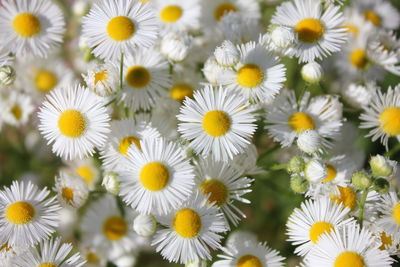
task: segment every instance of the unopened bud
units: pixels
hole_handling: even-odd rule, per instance
[[[295,173],[299,173],[303,171],[305,166],[305,162],[303,158],[300,156],[295,156],[291,158],[288,164],[287,169],[288,172],[293,174]]]
[[[14,83],[16,76],[15,70],[11,66],[7,65],[0,67],[0,85],[4,86],[8,86]]]
[[[133,228],[137,234],[144,237],[148,237],[153,235],[155,233],[156,229],[156,221],[152,215],[142,214],[140,214],[134,219]]]
[[[303,193],[309,188],[309,184],[307,180],[303,177],[299,175],[294,175],[296,176],[292,176],[290,182],[291,189],[296,193]]]
[[[360,190],[364,190],[368,188],[371,184],[371,179],[366,173],[362,172],[357,172],[352,175],[352,183],[354,186],[356,188]]]
[[[386,179],[382,178],[377,178],[374,182],[374,190],[381,194],[385,194],[389,191],[390,187],[389,183]]]
[[[302,78],[307,82],[312,84],[317,83],[320,81],[323,75],[323,70],[320,64],[319,64],[315,62],[309,62],[302,67],[301,72]]]
[[[109,172],[105,174],[102,181],[102,186],[104,186],[107,191],[112,194],[118,194],[119,192],[119,182],[117,178],[118,175],[117,174],[112,172]]]
[[[396,163],[380,155],[377,155],[370,158],[370,165],[372,173],[374,177],[387,177],[392,175]]]

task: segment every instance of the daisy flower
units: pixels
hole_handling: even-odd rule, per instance
[[[53,238],[42,242],[36,247],[32,247],[25,253],[20,254],[18,258],[12,263],[17,267],[29,267],[33,266],[46,267],[79,267],[84,266],[85,262],[79,253],[76,253],[71,256],[68,256],[74,247],[69,243],[61,243],[61,238]]]
[[[156,251],[161,253],[162,256],[172,262],[178,262],[182,264],[189,262],[206,259],[211,260],[210,249],[215,250],[220,248],[220,242],[222,238],[221,234],[227,230],[224,218],[217,207],[213,206],[207,204],[207,199],[197,194],[190,199],[164,216],[157,217],[157,221],[168,228],[157,231],[152,242],[152,246],[156,246]]]
[[[119,88],[119,70],[114,64],[110,63],[106,63],[104,64],[98,64],[93,67],[89,69],[87,73],[82,75],[83,78],[88,88],[95,93],[100,96],[104,97],[109,96],[116,92]]]
[[[152,139],[146,138],[141,140],[140,145],[140,149],[135,145],[131,145],[126,153],[128,157],[126,161],[124,170],[118,171],[120,182],[120,195],[126,203],[139,212],[147,214],[152,213],[161,214],[165,214],[187,199],[192,194],[192,190],[194,183],[194,177],[193,168],[190,164],[183,151],[176,143],[166,141],[163,139]]]
[[[55,197],[48,198],[50,191],[45,188],[41,190],[36,186],[30,182],[27,183],[14,181],[10,187],[3,188],[0,192],[0,230],[2,234],[0,237],[0,244],[7,242],[11,246],[28,246],[33,245],[44,239],[47,239],[53,233],[58,225],[58,212],[61,208],[58,204]]]
[[[85,267],[105,267],[107,264],[107,259],[104,254],[103,254],[97,249],[90,247],[83,247],[85,248],[81,248],[81,252],[82,256],[86,261],[86,263]]]
[[[266,267],[283,267],[285,258],[280,256],[278,251],[272,249],[268,247],[266,243],[248,242],[243,243],[244,239],[239,243],[234,247],[228,248],[222,248],[223,254],[217,256],[221,259],[212,264],[212,267],[232,267],[243,266]]]
[[[197,30],[200,26],[200,20],[201,10],[199,0],[188,0],[184,1],[176,0],[155,0],[155,7],[159,23],[162,29],[166,32],[176,31],[177,32],[182,31]]]
[[[56,4],[50,1],[30,0],[7,0],[2,2],[0,9],[0,39],[0,45],[3,49],[11,52],[22,58],[27,55],[31,56],[45,57],[57,47],[62,40],[65,29],[65,22],[61,11]]]
[[[241,97],[222,88],[215,89],[208,84],[205,88],[194,93],[194,99],[186,99],[177,118],[180,122],[178,129],[183,138],[191,141],[190,145],[197,153],[205,156],[212,155],[213,159],[226,161],[233,158],[233,156],[243,152],[250,143],[250,139],[255,131],[256,127],[254,123],[256,119],[252,113],[252,109],[248,104],[246,100]]]
[[[371,129],[366,137],[372,137],[372,141],[379,139],[384,146],[388,149],[388,141],[389,137],[396,137],[400,142],[400,87],[398,84],[393,90],[390,86],[386,93],[384,93],[380,90],[375,91],[368,106],[365,107],[365,111],[360,116],[361,121],[360,128]]]
[[[389,1],[381,0],[358,0],[353,2],[354,8],[358,10],[362,14],[366,20],[370,21],[374,26],[393,30],[397,29],[400,25],[400,14],[397,10]]]
[[[390,234],[385,231],[385,229],[378,225],[373,220],[372,224],[368,225],[367,224],[368,229],[372,232],[376,240],[376,246],[377,244],[380,250],[385,250],[391,255],[396,255],[400,252],[398,246],[400,242],[400,236],[399,232],[394,233]]]
[[[34,106],[33,106],[31,97],[25,94],[18,93],[13,90],[6,99],[2,103],[0,110],[2,111],[3,121],[11,125],[19,126],[23,125],[27,123],[30,116],[34,110]]]
[[[295,250],[295,254],[302,256],[307,255],[320,241],[321,236],[326,233],[335,232],[338,228],[353,222],[352,218],[347,219],[350,209],[341,205],[336,205],[328,198],[320,198],[316,200],[307,200],[301,204],[301,208],[296,208],[292,214],[288,219],[287,225],[287,234],[289,237],[287,240],[298,246]],[[314,265],[317,266],[327,266],[325,265]]]
[[[373,238],[372,233],[364,228],[362,230],[355,222],[326,234],[322,235],[318,243],[314,247],[307,258],[310,266],[329,266],[352,267],[389,267],[393,263],[393,259],[389,255],[387,251],[379,249],[376,245],[374,246],[375,239]]]
[[[149,139],[159,138],[160,136],[159,132],[148,123],[144,121],[139,121],[132,119],[122,119],[124,120],[112,121],[111,124],[111,130],[109,140],[107,144],[102,148],[101,153],[101,157],[103,161],[103,168],[109,171],[124,170],[126,166],[126,161],[129,147],[133,144],[140,150],[141,146],[140,141],[145,138],[151,138]]]
[[[245,218],[245,214],[236,207],[234,202],[239,201],[248,204],[251,202],[241,196],[252,191],[250,187],[253,180],[246,177],[241,177],[242,173],[231,168],[231,166],[224,162],[213,161],[210,157],[206,159],[199,160],[196,165],[196,186],[203,195],[208,198],[208,202],[209,204],[218,206],[229,221],[235,226],[236,226],[242,217]]]
[[[279,63],[279,59],[268,52],[266,48],[254,42],[250,42],[237,47],[240,53],[240,58],[238,63],[231,69],[227,69],[220,79],[220,83],[226,85],[228,89],[236,91],[248,100],[256,102],[271,101],[283,86],[283,82],[286,81],[284,65]]]
[[[78,175],[85,182],[87,186],[90,190],[93,190],[95,186],[99,179],[100,174],[98,169],[95,164],[95,162],[93,158],[83,158],[85,159],[81,159],[70,161],[65,162],[67,166],[67,172],[68,172],[74,175]]]
[[[389,193],[381,196],[377,206],[379,211],[382,213],[377,219],[375,223],[383,229],[389,234],[397,234],[400,230],[400,200],[395,192],[389,192]]]
[[[88,15],[85,16],[82,21],[82,37],[85,38],[89,47],[93,48],[93,54],[102,59],[118,60],[122,53],[126,54],[135,53],[138,48],[147,48],[153,45],[157,38],[159,27],[154,12],[149,4],[144,4],[139,1],[121,0],[105,0],[93,5]]]
[[[57,193],[58,199],[60,203],[64,206],[69,207],[78,208],[85,204],[88,197],[88,188],[85,182],[80,177],[69,175],[65,172],[61,172],[55,179],[55,185],[53,190]]]
[[[293,45],[294,55],[299,58],[300,62],[310,62],[315,60],[316,58],[321,59],[330,55],[335,52],[340,51],[340,47],[346,40],[347,35],[346,30],[343,26],[344,19],[342,13],[339,11],[340,7],[334,5],[330,5],[324,10],[321,1],[307,0],[297,0],[285,2],[277,7],[276,12],[272,18],[271,23],[286,27],[292,31],[296,37]]]
[[[82,158],[88,155],[93,155],[95,147],[101,147],[106,141],[106,135],[109,131],[109,122],[110,118],[106,107],[104,107],[104,100],[86,88],[79,85],[53,89],[47,96],[40,109],[38,116],[40,120],[39,129],[48,143],[52,143],[52,150],[56,155],[66,159]]]
[[[168,62],[163,57],[160,53],[153,49],[140,49],[133,55],[128,55],[124,60],[124,71],[123,90],[120,92],[123,103],[128,107],[134,111],[141,109],[148,110],[152,108],[159,101],[157,101],[161,96],[166,95],[165,88],[171,87]]]
[[[284,90],[268,109],[266,115],[266,128],[269,132],[270,136],[274,138],[275,141],[280,142],[283,147],[291,146],[297,136],[302,132],[306,130],[315,130],[322,139],[322,145],[326,147],[330,145],[330,141],[338,137],[342,124],[341,120],[342,112],[342,105],[336,96],[328,95],[321,95],[310,99],[310,93],[306,91],[299,104],[296,100],[295,92],[292,90]]]

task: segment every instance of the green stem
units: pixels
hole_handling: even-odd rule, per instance
[[[123,70],[124,54],[122,53],[121,52],[120,68],[120,88],[118,89],[122,90],[123,84]]]
[[[387,157],[389,158],[394,155],[398,152],[400,151],[400,143],[398,143],[393,147],[389,150],[389,151],[384,154],[386,158]]]
[[[364,190],[361,196],[361,198],[359,204],[359,210],[358,221],[360,225],[361,228],[363,224],[363,220],[364,208],[366,202],[367,196],[369,191],[368,188]]]
[[[287,164],[276,164],[274,165],[269,168],[269,170],[273,171],[286,169],[287,168]]]
[[[306,91],[307,91],[309,87],[309,83],[307,81],[305,85],[306,86],[304,86],[300,92],[300,93],[297,100],[297,105],[300,106],[301,101]]]

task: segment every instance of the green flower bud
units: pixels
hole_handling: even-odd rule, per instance
[[[392,175],[393,173],[393,162],[384,157],[380,155],[377,155],[370,158],[370,165],[372,172],[373,176],[378,177],[387,177]]]
[[[10,66],[9,65],[5,65],[0,67],[0,85],[4,86],[8,86],[14,83],[16,76],[15,70]]]
[[[357,172],[353,174],[352,179],[352,183],[354,186],[356,188],[360,190],[364,190],[370,186],[372,181],[371,180],[371,179],[366,173],[362,172]]]
[[[381,194],[384,194],[388,192],[390,187],[389,183],[386,179],[382,178],[377,178],[374,182],[374,190]]]
[[[110,193],[115,195],[119,193],[119,182],[117,178],[118,175],[117,174],[112,172],[109,172],[105,174],[102,181],[102,186]]]
[[[290,183],[291,189],[296,193],[303,193],[308,189],[309,185],[308,181],[303,177],[298,175],[296,175],[291,178]]]
[[[287,171],[292,174],[297,173],[299,173],[303,171],[305,166],[305,162],[303,158],[300,156],[295,156],[290,159],[290,160],[287,167]]]

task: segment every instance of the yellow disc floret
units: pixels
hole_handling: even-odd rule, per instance
[[[400,202],[399,202],[395,205],[394,205],[392,213],[392,216],[395,222],[400,225]]]
[[[21,119],[22,115],[22,111],[21,107],[17,104],[16,104],[14,105],[13,105],[11,109],[11,113],[18,122]]]
[[[334,267],[364,267],[366,266],[363,259],[358,253],[350,251],[345,251],[347,252],[342,252],[336,259],[335,258]]]
[[[379,15],[377,13],[372,10],[366,10],[364,13],[364,15],[365,19],[370,21],[371,22],[376,26],[380,26],[381,24],[381,19]]]
[[[112,18],[108,23],[107,27],[107,31],[109,36],[116,41],[123,41],[128,39],[134,34],[135,30],[135,25],[133,21],[129,18],[124,16],[119,16]]]
[[[208,200],[210,204],[211,203],[215,203],[219,206],[222,206],[226,201],[228,196],[228,192],[227,188],[225,184],[219,181],[214,179],[210,179],[205,181],[201,184],[200,189],[204,195],[209,196]]]
[[[333,225],[327,222],[325,222],[321,221],[323,222],[318,222],[314,223],[310,229],[309,233],[309,237],[311,241],[315,244],[317,243],[319,238],[322,234],[329,233],[334,229]]]
[[[70,109],[63,112],[60,116],[58,121],[58,125],[61,133],[66,136],[68,137],[75,138],[80,137],[85,132],[86,128],[86,120],[82,113],[76,110],[74,110]]]
[[[72,202],[74,197],[74,190],[68,187],[64,187],[63,189],[62,187],[61,194],[63,199],[68,203]]]
[[[180,102],[184,102],[182,101],[187,97],[191,98],[193,95],[193,87],[187,84],[181,83],[182,84],[177,84],[172,87],[170,91],[170,94],[171,98],[176,100]]]
[[[133,87],[141,88],[147,86],[150,81],[151,77],[150,73],[145,67],[139,66],[133,66],[128,69],[127,73],[125,78],[126,78],[128,84]]]
[[[384,232],[383,231],[380,235],[380,240],[382,244],[381,245],[379,248],[380,250],[384,250],[391,246],[393,244],[393,240],[391,235],[388,235]]]
[[[289,119],[288,123],[291,128],[295,131],[298,132],[302,132],[306,130],[311,130],[315,129],[314,121],[313,121],[312,117],[305,113],[301,112],[297,112],[290,116]]]
[[[324,178],[323,182],[330,182],[334,180],[337,174],[337,172],[334,166],[333,166],[329,164],[326,165],[327,171],[327,175],[325,179]]]
[[[77,174],[82,177],[82,178],[86,183],[87,185],[91,185],[95,177],[95,174],[90,165],[84,165],[80,167],[76,170],[76,172]]]
[[[57,265],[53,263],[47,262],[46,263],[42,263],[37,266],[39,267],[57,267]]]
[[[94,82],[95,86],[98,82],[103,81],[107,79],[107,70],[103,70],[103,71],[98,72],[94,74],[94,78],[95,78]]]
[[[237,8],[231,3],[223,3],[218,6],[217,7],[214,12],[214,16],[217,21],[218,21],[226,14],[230,12],[237,12]]]
[[[127,136],[129,137],[125,137],[120,141],[119,145],[119,149],[120,153],[127,156],[127,153],[129,148],[131,144],[135,144],[138,149],[141,149],[140,140],[139,138],[132,136]]]
[[[11,204],[6,208],[5,213],[5,217],[6,217],[8,221],[14,224],[24,224],[28,223],[32,221],[35,215],[35,210],[33,206],[29,203],[24,201],[19,201]]]
[[[191,209],[187,208],[184,209],[180,210],[176,213],[176,214],[173,221],[173,226],[175,230],[181,237],[188,238],[192,238],[198,235],[201,230],[201,219],[198,213]]]
[[[47,70],[41,70],[37,72],[35,78],[35,87],[40,91],[46,93],[53,89],[56,86],[58,82],[57,76],[52,72]]]
[[[163,164],[164,163],[156,162],[151,162],[149,163],[148,163],[141,169],[140,174],[140,180],[143,186],[147,189],[153,191],[158,191],[163,189],[167,184],[169,180],[169,172],[168,167]]]
[[[212,136],[217,137],[224,135],[229,131],[231,126],[231,122],[229,117],[225,112],[217,110],[213,110],[206,113],[203,117],[202,125],[205,132]]]
[[[15,32],[22,37],[27,38],[33,37],[39,33],[41,29],[41,24],[39,19],[36,15],[29,13],[21,13],[17,15],[16,15],[14,19],[13,20],[12,25]]]
[[[320,40],[323,35],[324,31],[324,27],[322,23],[318,20],[313,18],[307,18],[300,21],[296,24],[294,29],[298,36],[298,39],[303,42],[309,43],[313,43],[319,40]]]
[[[363,49],[356,49],[350,53],[349,57],[350,63],[358,69],[365,69],[369,61],[365,50]]]
[[[241,86],[249,88],[252,88],[257,86],[262,82],[264,78],[264,74],[260,67],[254,64],[246,64],[240,68],[237,74],[237,81]]]
[[[393,136],[400,135],[400,108],[398,107],[388,107],[380,114],[379,119],[380,126],[382,130],[382,131],[391,136]]]
[[[128,227],[125,221],[122,217],[114,216],[110,216],[112,217],[107,218],[104,223],[103,226],[103,232],[106,237],[110,240],[119,240],[127,234]]]
[[[339,195],[332,196],[331,198],[332,200],[349,208],[352,210],[354,209],[357,203],[357,196],[354,190],[350,187],[345,187],[337,186],[337,187],[339,191]]]
[[[167,23],[171,23],[175,22],[181,18],[183,13],[183,12],[182,8],[177,5],[171,5],[164,7],[160,12],[160,17],[163,22]]]
[[[237,260],[237,262],[236,266],[239,267],[261,267],[263,266],[259,258],[253,255],[247,254],[242,256]]]

